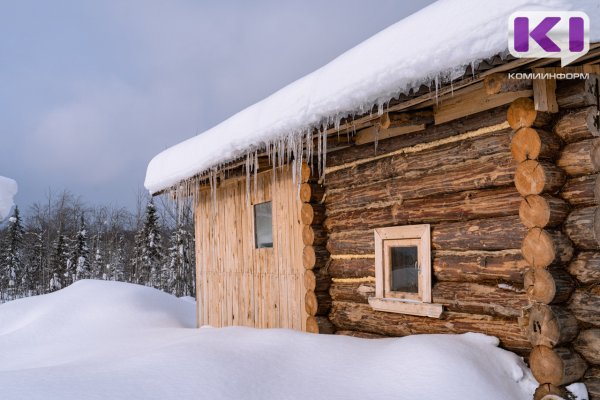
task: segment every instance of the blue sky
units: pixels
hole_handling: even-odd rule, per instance
[[[148,161],[160,151],[209,128],[298,78],[316,69],[365,39],[432,2],[388,0],[369,2],[352,0],[318,1],[251,1],[125,0],[58,0],[48,1],[19,0],[0,2],[0,174],[17,180],[19,184],[18,204],[25,209],[34,202],[43,200],[47,191],[69,190],[89,203],[133,207],[136,195],[142,186]]]

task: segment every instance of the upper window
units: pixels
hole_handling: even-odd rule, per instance
[[[255,230],[255,248],[273,248],[273,235],[272,212],[272,202],[265,202],[254,205],[254,212],[255,222],[254,226]]]
[[[375,256],[376,296],[369,299],[369,303],[376,310],[434,317],[439,317],[443,309],[442,304],[431,304],[431,261],[430,238],[430,225],[418,225],[381,228],[375,229]]]

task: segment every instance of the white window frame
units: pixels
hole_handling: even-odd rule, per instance
[[[432,303],[431,284],[431,237],[429,223],[419,225],[413,225],[378,228],[374,230],[375,244],[375,272],[376,284],[375,297],[369,297],[369,303],[372,308],[379,311],[399,313],[436,318],[440,317],[443,311],[443,305]],[[390,248],[403,245],[417,247],[419,268],[418,277],[418,293],[399,292],[390,290],[391,271],[390,264]]]

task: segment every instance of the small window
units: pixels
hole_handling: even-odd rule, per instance
[[[431,266],[430,225],[411,225],[409,226],[379,228],[375,230],[375,254],[376,296],[369,299],[370,304],[375,310],[433,317],[439,317],[443,310],[442,304],[431,304]]]
[[[254,205],[255,229],[255,244],[256,248],[272,248],[273,246],[272,212],[272,202],[266,202]]]

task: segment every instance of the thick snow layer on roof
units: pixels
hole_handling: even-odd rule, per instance
[[[510,352],[500,349],[496,338],[474,333],[459,335],[423,335],[375,340],[329,335],[316,335],[280,329],[268,330],[235,327],[194,329],[195,303],[146,287],[124,283],[100,281],[81,281],[54,293],[0,304],[0,384],[3,398],[12,399],[199,399],[358,399],[491,399],[531,399],[537,384],[521,358]]]
[[[6,218],[14,204],[13,199],[16,194],[18,190],[17,184],[14,180],[1,176],[0,177],[0,222]]]
[[[232,161],[256,147],[263,147],[266,143],[320,125],[329,118],[338,118],[369,110],[373,104],[381,104],[402,93],[438,78],[450,78],[462,75],[468,65],[507,50],[508,17],[514,12],[521,10],[574,10],[586,12],[591,20],[591,41],[600,41],[600,2],[596,0],[513,0],[491,1],[465,0],[442,0],[431,5],[384,30],[340,56],[320,69],[298,80],[258,103],[249,107],[209,130],[160,153],[148,165],[145,186],[151,192],[157,192],[224,162]]]

